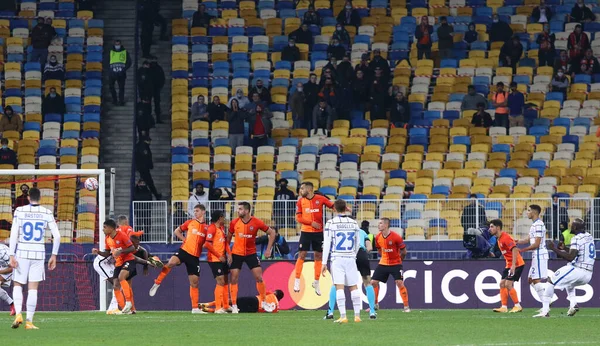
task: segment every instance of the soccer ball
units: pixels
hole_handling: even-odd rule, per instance
[[[90,191],[94,191],[98,189],[99,185],[97,179],[93,178],[89,178],[85,181],[84,185],[86,189]]]

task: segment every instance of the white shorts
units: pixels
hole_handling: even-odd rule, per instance
[[[2,279],[0,286],[1,287],[5,288],[10,287],[13,277],[13,273],[10,273],[6,274],[0,274],[0,276]]]
[[[331,264],[331,271],[334,285],[341,285],[350,286],[359,285],[361,281],[361,278],[357,268],[356,261],[354,258],[333,258]]]
[[[22,284],[26,284],[29,282],[40,282],[45,280],[45,261],[41,260],[25,259],[16,257],[18,263],[17,267],[14,271],[14,275],[13,280],[18,283]]]
[[[539,255],[535,249],[532,253],[532,261],[528,277],[531,279],[546,279],[548,276],[548,256],[547,252],[541,253]]]
[[[96,256],[93,263],[94,270],[100,275],[101,280],[107,280],[112,277],[115,269],[114,262],[112,261],[110,256],[106,258],[102,258],[101,256]]]
[[[556,289],[562,290],[566,288],[575,288],[575,287],[587,284],[591,281],[592,276],[592,272],[587,270],[582,269],[571,265],[566,265],[555,271],[551,279]]]

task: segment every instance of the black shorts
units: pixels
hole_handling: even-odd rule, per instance
[[[371,273],[369,260],[367,251],[361,248],[360,248],[358,253],[357,255],[356,262],[358,270],[360,273],[362,277],[369,276],[370,276]]]
[[[257,297],[239,297],[237,300],[237,305],[240,313],[257,313],[259,310],[259,301]]]
[[[257,267],[260,267],[260,261],[256,254],[249,255],[245,256],[235,255],[237,254],[232,254],[232,263],[230,267],[230,269],[236,269],[241,270],[244,262],[245,262],[249,269],[253,269]]]
[[[395,281],[399,280],[403,280],[403,269],[402,265],[397,265],[387,266],[379,264],[376,268],[373,274],[372,279],[378,281],[386,283],[390,274],[394,279]]]
[[[180,249],[173,255],[178,258],[181,264],[185,264],[188,275],[192,275],[199,276],[200,270],[200,262],[198,257],[193,256],[182,249]]]
[[[129,272],[129,274],[126,280],[130,280],[131,279],[137,275],[136,267],[136,263],[135,260],[131,260],[126,262],[121,266],[115,267],[115,269],[113,273],[113,277],[114,279],[118,279],[119,275],[122,270],[125,270]]]
[[[505,268],[502,274],[502,279],[508,280],[511,281],[518,282],[522,274],[524,267],[524,265],[515,268],[515,273],[511,276],[509,276],[509,272],[510,268]]]
[[[215,278],[219,276],[228,275],[229,271],[229,268],[227,264],[222,262],[209,262],[209,267],[210,267],[214,277]]]
[[[302,231],[300,236],[299,243],[299,251],[307,251],[311,250],[317,252],[323,252],[323,243],[324,237],[322,232],[304,232]]]

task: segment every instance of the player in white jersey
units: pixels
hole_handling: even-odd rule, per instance
[[[338,215],[327,222],[324,229],[323,262],[325,265],[322,271],[322,275],[325,276],[327,261],[331,253],[331,270],[333,282],[337,289],[336,296],[337,305],[340,312],[340,318],[334,323],[347,323],[346,310],[346,301],[344,289],[345,285],[349,287],[354,310],[355,322],[361,322],[360,316],[361,304],[360,292],[358,288],[361,282],[356,262],[359,246],[360,228],[356,221],[346,215],[346,201],[339,199],[334,202],[334,208]]]
[[[571,262],[558,270],[549,278],[544,290],[542,311],[533,317],[549,317],[549,305],[554,294],[554,289],[566,290],[568,299],[570,303],[570,307],[567,314],[569,316],[574,316],[579,310],[576,300],[575,287],[587,284],[591,281],[596,254],[595,244],[592,235],[585,231],[585,224],[582,219],[576,218],[571,225],[571,233],[576,235],[571,240],[571,244],[568,252],[564,250],[557,249],[552,241],[547,241],[548,248],[554,252],[560,257]]]
[[[115,268],[115,261],[112,256],[104,257],[97,255],[93,262],[93,266],[95,270],[99,275],[101,280],[105,280],[112,284],[113,282],[113,276]],[[118,303],[115,295],[113,295],[111,301],[107,310],[107,314],[114,314],[115,311],[119,309]]]
[[[531,204],[527,210],[527,217],[533,221],[533,223],[529,231],[529,237],[518,241],[518,244],[530,244],[519,251],[524,252],[531,251],[532,263],[529,271],[528,280],[529,283],[537,293],[541,301],[544,290],[544,286],[541,280],[547,278],[548,262],[548,252],[546,246],[546,228],[543,222],[540,218],[541,208],[539,205]]]
[[[4,289],[10,287],[12,280],[13,270],[9,264],[9,249],[5,244],[0,244],[0,300],[3,301],[10,306],[11,311],[10,314],[11,316],[15,315],[14,303],[12,299],[9,295]]]
[[[53,239],[52,255],[48,263],[48,269],[52,271],[56,266],[56,255],[58,254],[61,238],[54,216],[53,212],[39,205],[40,197],[40,189],[32,188],[29,192],[29,205],[16,208],[14,213],[10,237],[10,266],[14,269],[14,283],[13,294],[16,316],[11,328],[17,328],[24,322],[21,314],[23,302],[23,290],[22,286],[28,284],[28,292],[26,306],[27,312],[25,329],[38,329],[32,322],[36,307],[39,283],[45,279],[44,263],[46,258],[44,237],[46,230],[50,229]]]

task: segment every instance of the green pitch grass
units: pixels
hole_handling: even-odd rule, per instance
[[[94,312],[52,313],[36,313],[35,321],[40,330],[24,330],[23,326],[17,330],[10,329],[11,317],[1,316],[0,336],[1,344],[34,346],[57,345],[69,346],[82,345],[100,345],[105,346],[124,345],[145,346],[174,345],[178,346],[191,345],[276,345],[284,346],[307,345],[460,345],[484,345],[493,346],[518,345],[600,345],[600,330],[597,326],[600,319],[600,311],[596,309],[583,309],[574,317],[566,317],[566,309],[556,307],[550,319],[533,319],[534,310],[530,309],[518,314],[497,314],[487,310],[414,310],[408,315],[399,310],[380,310],[377,320],[372,321],[363,313],[363,322],[337,325],[330,320],[322,320],[324,311],[286,311],[276,314],[192,315],[187,312],[141,312],[136,315],[122,316],[111,316]]]

